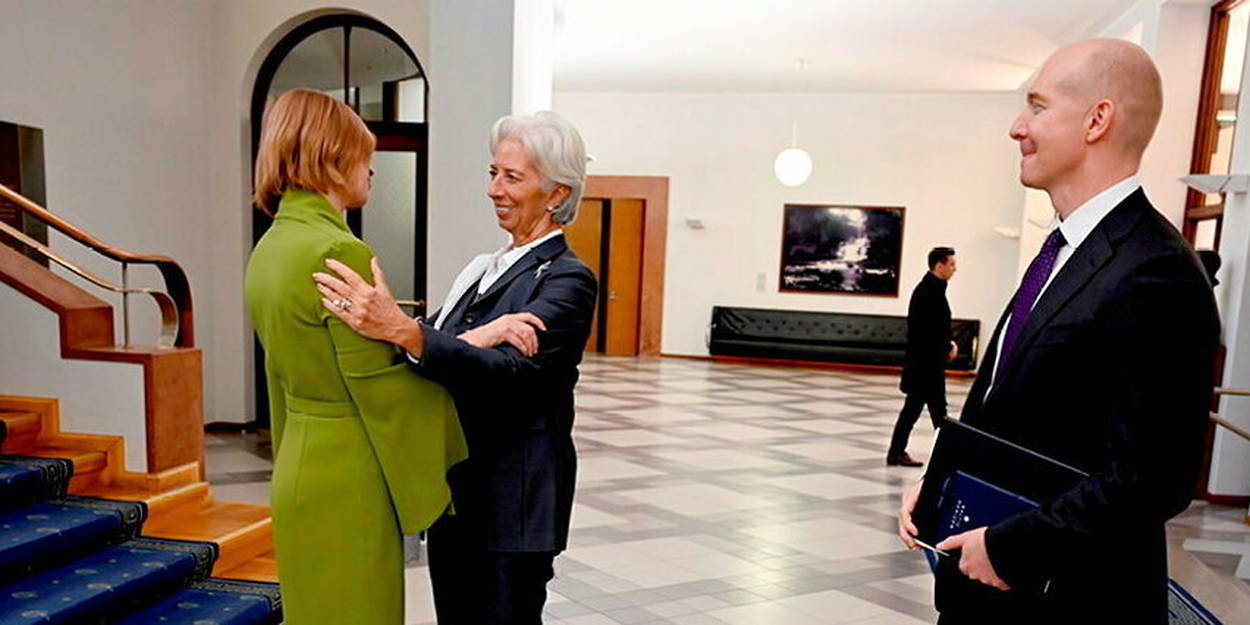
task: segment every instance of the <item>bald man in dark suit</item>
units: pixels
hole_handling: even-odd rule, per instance
[[[1060,49],[1043,66],[1009,135],[1021,145],[1021,183],[1049,192],[1058,220],[1000,320],[960,420],[1086,471],[1090,476],[1055,499],[989,526],[954,535],[936,546],[957,552],[939,565],[935,594],[941,624],[1117,623],[1162,624],[1167,622],[1165,522],[1188,507],[1200,458],[1213,379],[1211,374],[1219,322],[1210,284],[1193,250],[1148,200],[1135,175],[1161,111],[1161,81],[1152,61],[1141,47],[1118,40],[1091,40]],[[915,490],[906,495],[900,513],[900,535],[913,548]]]

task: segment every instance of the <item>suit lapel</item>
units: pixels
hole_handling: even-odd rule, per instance
[[[1005,363],[1001,379],[993,385],[998,388],[1003,382],[1012,378],[1033,341],[1050,320],[1080,293],[1093,277],[1114,256],[1116,243],[1132,229],[1145,210],[1153,210],[1139,188],[1115,208],[1095,227],[1067,261],[1036,303],[1012,350],[1010,360]]]
[[[475,307],[490,299],[503,290],[518,277],[561,254],[567,249],[567,244],[563,235],[561,234],[537,246],[516,262],[487,289],[474,303]]]

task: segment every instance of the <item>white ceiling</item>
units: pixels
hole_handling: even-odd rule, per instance
[[[1134,0],[562,0],[556,44],[555,89],[564,92],[600,91],[721,92],[1006,91],[1018,89],[1055,48],[1080,38],[1112,21],[1131,6]]]

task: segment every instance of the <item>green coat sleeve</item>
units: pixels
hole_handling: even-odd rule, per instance
[[[390,344],[364,338],[327,311],[322,317],[329,329],[343,381],[363,422],[371,444],[378,458],[404,534],[413,534],[426,529],[446,510],[451,501],[445,473],[451,466],[467,457],[467,448],[452,399],[442,386],[415,374],[404,359]],[[373,255],[367,246],[357,241],[336,244],[328,255],[346,264],[372,284],[373,280],[369,262]]]

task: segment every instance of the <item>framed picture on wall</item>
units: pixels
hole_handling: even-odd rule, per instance
[[[786,292],[835,293],[898,297],[905,207],[882,207],[838,205],[786,204],[784,208],[780,279],[780,290]]]

